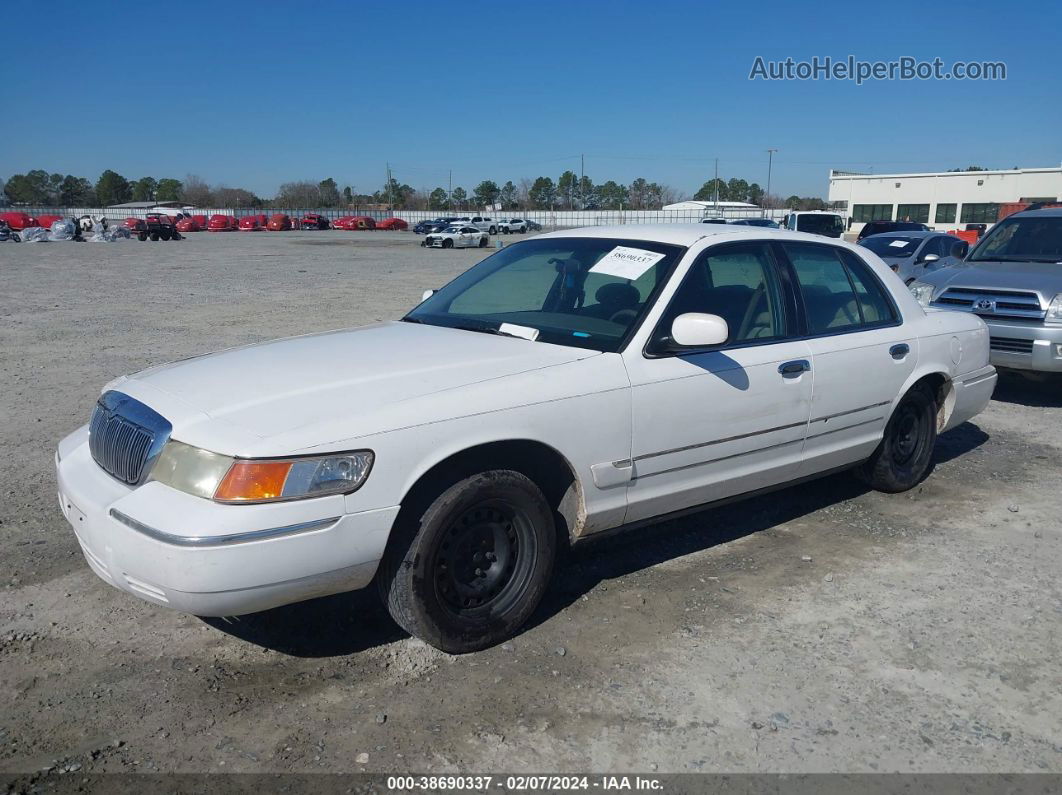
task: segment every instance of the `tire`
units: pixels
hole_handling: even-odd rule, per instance
[[[154,242],[157,242],[159,239],[159,235],[157,232],[153,232],[149,234],[150,239]]]
[[[146,241],[148,238],[148,236],[146,232],[140,232],[138,235],[138,239],[142,242]]]
[[[488,229],[488,234],[491,235],[496,235],[497,233],[497,228],[492,226]]]
[[[932,392],[926,385],[916,385],[902,399],[887,424],[882,441],[869,459],[856,470],[857,475],[872,488],[882,492],[895,493],[909,490],[922,481],[929,471],[937,434],[937,404]]]
[[[171,235],[170,230],[164,229],[160,231],[159,236],[163,241],[168,241],[171,239]]]
[[[486,237],[481,237],[479,241],[478,246],[479,248],[483,248],[487,246],[488,242],[488,238]]]
[[[454,241],[451,239],[444,239],[442,242],[442,246],[445,250],[445,248],[454,248]]]
[[[482,650],[505,640],[523,625],[540,602],[551,577],[557,546],[552,510],[539,488],[528,477],[510,470],[491,470],[464,478],[438,495],[411,527],[396,527],[394,531],[411,536],[407,542],[394,544],[382,562],[377,585],[393,619],[410,634],[443,651],[456,654]]]

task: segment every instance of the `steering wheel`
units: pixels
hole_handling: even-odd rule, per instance
[[[609,319],[609,321],[615,323],[623,325],[628,325],[636,319],[637,315],[637,311],[634,309],[627,308],[615,312]]]

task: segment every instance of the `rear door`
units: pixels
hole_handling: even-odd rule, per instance
[[[801,474],[810,474],[855,463],[869,456],[880,440],[892,406],[915,367],[917,359],[917,339],[905,323],[887,291],[868,264],[851,251],[827,244],[788,241],[775,244],[780,256],[792,269],[792,276],[799,289],[806,340],[811,352],[815,383]]]
[[[694,261],[655,328],[645,350],[626,350],[623,357],[632,383],[633,437],[627,521],[636,521],[780,483],[795,477],[800,467],[801,450],[811,406],[813,377],[809,344],[794,337],[797,301],[767,241],[721,244],[706,250]],[[674,317],[688,312],[716,313],[728,321],[728,343],[711,349],[663,353]]]

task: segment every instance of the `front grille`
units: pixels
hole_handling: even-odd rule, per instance
[[[1008,290],[953,287],[946,289],[932,304],[939,307],[967,311],[987,317],[1005,317],[1043,320],[1045,313],[1041,306],[1039,296],[1032,292]]]
[[[145,474],[146,465],[157,454],[168,439],[171,428],[170,423],[144,404],[121,393],[112,391],[103,394],[96,406],[89,425],[89,448],[94,461],[110,475],[127,484],[134,485],[140,483]]]
[[[990,338],[990,349],[1003,352],[1026,354],[1031,354],[1033,349],[1033,340],[1013,338],[997,337],[994,336]]]

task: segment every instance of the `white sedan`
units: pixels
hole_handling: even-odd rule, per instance
[[[427,234],[421,245],[428,247],[449,248],[472,247],[487,247],[489,240],[488,235],[477,228],[470,226],[450,226],[439,232]]]
[[[107,384],[88,423],[60,442],[56,457],[60,503],[90,566],[105,582],[155,604],[201,615],[237,615],[376,583],[394,619],[412,634],[448,652],[470,652],[498,642],[520,629],[547,590],[558,549],[596,535],[843,469],[852,469],[875,489],[899,493],[926,477],[937,436],[983,410],[996,383],[985,325],[976,315],[923,309],[893,272],[867,249],[808,234],[738,226],[670,225],[603,227],[542,235],[503,248],[428,297],[402,320],[254,345],[153,368]]]

